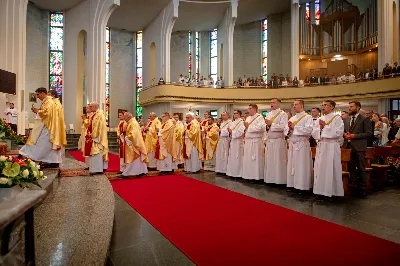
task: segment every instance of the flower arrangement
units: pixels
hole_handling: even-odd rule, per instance
[[[11,129],[11,126],[7,123],[5,118],[4,117],[1,121],[0,119],[0,136],[3,135],[1,138],[2,139],[8,139],[13,140],[15,141],[17,145],[24,145],[26,142],[26,137],[21,135],[19,135]]]
[[[39,183],[38,183],[40,179],[45,179],[47,178],[40,169],[40,166],[34,162],[30,159],[20,159],[9,156],[0,156],[0,188],[10,188],[18,185],[23,188],[28,187],[32,184],[36,185],[40,187]]]

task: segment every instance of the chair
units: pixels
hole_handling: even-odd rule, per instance
[[[73,124],[69,124],[69,134],[71,134],[71,130],[74,134],[75,132],[74,125]]]
[[[374,170],[371,165],[371,160],[375,158],[375,147],[368,147],[367,150],[365,157],[365,161],[366,177],[367,180],[366,181],[367,190],[369,191],[373,190],[372,178],[373,170]]]
[[[371,166],[374,170],[373,180],[374,186],[380,189],[384,186],[386,185],[388,177],[388,171],[390,167],[388,160],[389,157],[392,157],[392,147],[388,146],[376,146],[375,149],[374,157],[383,157],[383,163],[381,164],[371,164]]]

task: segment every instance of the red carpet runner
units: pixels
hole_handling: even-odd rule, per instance
[[[122,180],[111,181],[114,190],[167,238],[198,265],[357,265],[398,265],[400,254],[400,245],[338,225],[331,223],[246,196],[180,175],[174,175]]]
[[[119,156],[111,153],[109,153],[109,159],[107,172],[119,172],[120,170],[120,160]],[[83,152],[77,151],[69,151],[69,154],[73,157],[78,161],[83,162],[85,162],[85,158],[82,153]]]

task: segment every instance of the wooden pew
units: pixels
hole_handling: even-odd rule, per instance
[[[382,157],[383,159],[383,163],[381,164],[371,164],[372,169],[373,167],[374,172],[372,182],[373,182],[373,186],[378,189],[382,189],[387,183],[388,175],[388,171],[390,167],[389,163],[388,162],[388,158],[393,156],[393,151],[392,147],[388,146],[378,146],[376,147],[375,148],[374,157]]]
[[[368,147],[367,150],[365,157],[365,161],[366,177],[366,181],[367,191],[371,191],[373,190],[372,177],[374,169],[371,166],[371,160],[375,158],[375,147]]]
[[[344,195],[350,195],[349,182],[350,175],[349,170],[349,163],[351,160],[351,149],[343,149],[342,147],[341,152],[342,174],[342,178],[344,191]],[[312,154],[312,158],[315,159],[316,155],[316,148],[314,147],[311,148]]]

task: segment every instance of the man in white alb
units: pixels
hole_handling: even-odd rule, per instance
[[[242,177],[243,162],[244,142],[243,137],[245,129],[244,123],[241,117],[242,115],[241,110],[237,110],[233,112],[234,122],[230,123],[228,130],[231,139],[228,159],[227,170],[226,175],[232,177]]]
[[[18,111],[15,107],[14,109],[14,103],[10,103],[8,108],[4,111],[4,113],[6,117],[6,121],[10,126],[13,131],[17,134],[18,113]]]
[[[228,157],[230,140],[229,131],[228,132],[229,127],[232,122],[229,118],[229,114],[227,112],[223,112],[221,116],[222,116],[222,122],[220,126],[219,133],[219,141],[217,146],[216,159],[216,163],[215,172],[218,174],[225,174],[227,173],[227,169]]]
[[[313,121],[311,116],[304,111],[304,101],[299,99],[295,101],[293,107],[296,114],[289,121],[285,131],[289,138],[289,148],[287,170],[287,185],[288,189],[293,188],[300,190],[310,190],[312,183],[312,157],[309,139],[313,130]]]
[[[259,107],[255,104],[249,104],[248,111],[249,115],[246,119],[244,123],[245,129],[245,143],[244,148],[243,169],[242,178],[249,180],[262,180],[264,177],[264,166],[265,160],[264,151],[263,136],[266,129],[266,125],[263,116],[257,113]]]
[[[340,142],[344,132],[344,123],[340,116],[335,114],[334,111],[336,105],[335,101],[327,100],[322,103],[323,116],[319,119],[318,124],[313,131],[313,135],[316,140],[319,140],[316,152],[316,155],[314,167],[314,185],[313,190],[314,194],[330,197],[333,196],[344,196],[344,192],[342,178],[341,151],[340,146]]]
[[[285,139],[284,130],[288,123],[288,118],[286,112],[280,109],[281,100],[274,97],[271,101],[271,112],[268,113],[266,117],[267,131],[268,129],[266,144],[265,155],[265,159],[264,180],[266,183],[281,184],[286,184],[287,182],[286,172],[287,162],[287,148]]]

